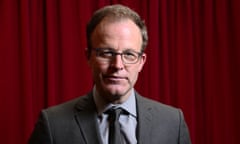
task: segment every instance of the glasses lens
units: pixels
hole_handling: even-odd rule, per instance
[[[125,63],[133,63],[137,62],[138,58],[139,58],[139,54],[137,52],[131,51],[127,51],[129,52],[125,52],[122,54],[122,58]]]
[[[114,57],[114,52],[106,50],[102,50],[98,51],[97,55],[102,58],[105,59],[112,59],[113,55]]]
[[[122,61],[126,64],[133,64],[137,62],[138,61],[141,54],[137,52],[130,50],[125,51],[121,53],[118,53],[113,50],[107,49],[100,48],[96,49],[92,49],[96,51],[96,54],[99,60],[103,62],[109,62],[117,55],[121,55]]]

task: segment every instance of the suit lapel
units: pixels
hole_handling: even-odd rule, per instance
[[[75,107],[77,111],[76,112],[75,117],[80,129],[80,130],[83,135],[84,139],[87,144],[94,144],[92,143],[102,144],[102,142],[100,137],[99,130],[97,124],[97,113],[95,104],[93,98],[92,93],[91,93],[86,96],[83,96],[76,105]],[[153,116],[152,111],[152,106],[147,104],[143,97],[136,93],[137,111],[138,117],[137,136],[138,144],[140,144],[149,143],[149,139],[151,131],[153,125],[151,122]]]
[[[80,128],[80,130],[83,135],[84,139],[87,144],[91,144],[96,143],[100,144],[102,143],[101,140],[98,127],[97,124],[97,116],[96,107],[93,98],[92,93],[88,94],[90,95],[85,96],[77,103],[75,107],[77,111],[75,115],[76,120]]]
[[[145,102],[143,97],[136,93],[137,108],[138,116],[138,121],[137,134],[138,144],[139,144],[149,143],[149,140],[151,131],[153,124],[151,122],[153,116],[152,113],[152,107]]]

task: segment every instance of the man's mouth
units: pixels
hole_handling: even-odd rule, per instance
[[[116,76],[110,75],[107,75],[103,76],[103,78],[109,81],[114,81],[112,82],[117,81],[115,82],[125,80],[128,78],[121,76]]]

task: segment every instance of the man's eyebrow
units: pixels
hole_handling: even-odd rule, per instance
[[[99,47],[96,49],[102,50],[100,49],[104,50],[108,50],[115,51],[113,48],[109,47]]]
[[[99,47],[95,49],[102,50],[107,50],[117,52],[117,50],[113,48],[109,47]],[[123,52],[127,52],[132,51],[136,52],[134,49],[130,48],[125,48],[121,51]]]

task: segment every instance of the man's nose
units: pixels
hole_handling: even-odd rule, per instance
[[[122,60],[122,55],[121,54],[117,54],[113,59],[111,63],[112,67],[117,68],[115,69],[122,70],[124,67],[124,62]]]

